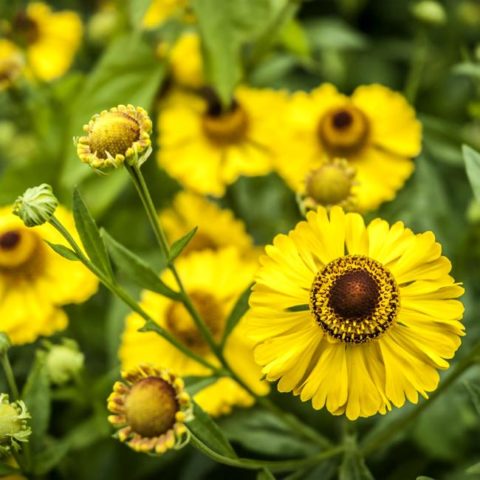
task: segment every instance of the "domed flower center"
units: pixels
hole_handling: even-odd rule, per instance
[[[11,270],[22,267],[32,259],[35,255],[39,246],[39,240],[34,232],[24,229],[11,229],[0,233],[0,269]]]
[[[140,137],[140,126],[136,119],[124,112],[105,112],[96,119],[89,132],[89,141],[91,151],[96,153],[99,158],[107,159],[107,153],[114,157],[118,154],[125,155],[127,151]]]
[[[126,399],[125,404],[125,415],[128,423],[133,431],[144,437],[150,438],[159,436],[167,432],[175,423],[176,414],[179,409],[175,391],[170,384],[161,378],[155,377],[148,377],[141,380],[133,386]]]
[[[363,318],[371,314],[377,305],[379,294],[378,286],[376,282],[368,272],[363,270],[347,272],[336,280],[331,289],[330,296],[330,306],[337,314],[345,318],[351,318],[356,317]]]
[[[331,206],[341,204],[350,199],[353,185],[353,179],[355,175],[355,171],[351,168],[345,160],[335,159],[335,162],[327,163],[312,171],[308,176],[306,180],[306,196],[312,199],[316,205]]]
[[[167,312],[166,320],[167,328],[187,346],[198,353],[203,354],[208,352],[208,346],[201,335],[188,312],[181,303],[177,302],[171,304]],[[218,301],[211,294],[200,291],[191,291],[190,296],[192,302],[210,330],[214,338],[219,339],[223,329],[224,313]]]
[[[347,255],[336,259],[328,264],[316,275],[310,291],[310,310],[315,320],[329,336],[346,343],[362,343],[375,339],[388,329],[396,319],[399,306],[399,298],[398,287],[392,274],[379,262],[368,257],[357,255]]]
[[[195,251],[210,250],[217,250],[218,246],[212,237],[202,232],[198,231],[197,232],[184,250],[183,253],[186,255],[190,253]]]
[[[231,107],[228,111],[222,111],[217,103],[211,103],[203,117],[202,124],[205,135],[214,143],[221,145],[228,145],[238,143],[245,139],[248,128],[248,116],[244,109],[234,100]]]
[[[367,140],[369,131],[369,123],[364,113],[353,105],[348,104],[342,107],[333,109],[327,112],[320,120],[318,126],[318,135],[320,143],[333,155],[350,155],[356,153],[361,150]]]
[[[18,39],[19,43],[26,45],[30,45],[35,43],[39,38],[39,27],[36,21],[29,16],[28,16],[26,12],[19,12],[15,17],[13,21],[13,28],[15,36],[19,37]]]

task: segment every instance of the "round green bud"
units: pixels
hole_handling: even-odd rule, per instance
[[[27,227],[34,227],[48,222],[53,215],[58,205],[58,201],[54,194],[50,185],[46,184],[41,184],[41,185],[27,189],[24,194],[18,197],[14,205],[13,213],[21,218]]]
[[[47,354],[46,361],[47,370],[52,383],[58,385],[62,385],[73,379],[82,369],[84,365],[84,357],[83,353],[79,351],[77,344],[72,340],[64,339],[63,344],[57,345],[49,345],[49,350]]]

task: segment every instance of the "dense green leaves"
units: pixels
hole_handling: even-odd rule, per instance
[[[119,243],[104,231],[103,236],[113,257],[115,263],[119,268],[132,281],[143,288],[153,291],[172,299],[179,299],[179,294],[171,289],[161,280],[156,272],[152,269],[138,256]]]

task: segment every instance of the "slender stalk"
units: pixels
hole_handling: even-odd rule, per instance
[[[7,382],[8,385],[14,400],[19,400],[20,396],[13,372],[9,359],[8,354],[4,353],[1,357],[1,361],[2,367],[4,371]]]
[[[119,285],[114,283],[103,274],[85,255],[74,239],[57,218],[54,215],[50,220],[50,222],[68,242],[79,258],[86,267],[96,275],[105,286],[135,312],[141,316],[146,322],[146,327],[157,332],[166,340],[183,353],[197,362],[217,373],[217,367],[193,352],[180,342],[174,336],[157,324],[149,314],[123,289]]]
[[[398,419],[365,440],[361,449],[364,456],[369,454],[386,445],[409,425],[417,419],[419,415],[429,408],[436,399],[445,391],[467,370],[472,366],[480,361],[480,344],[477,344],[466,357],[464,357],[431,395],[428,401],[424,401],[406,415]]]
[[[428,41],[425,32],[418,32],[415,42],[415,50],[413,54],[409,72],[407,78],[404,91],[406,99],[414,106],[420,86],[424,69],[428,58]]]
[[[233,458],[223,456],[212,450],[192,434],[191,437],[191,443],[203,453],[215,461],[227,465],[247,469],[256,469],[267,468],[276,471],[284,471],[293,470],[298,468],[316,465],[322,461],[340,454],[345,450],[343,446],[334,447],[330,449],[308,457],[300,459],[285,460],[277,461],[270,461],[242,458]]]

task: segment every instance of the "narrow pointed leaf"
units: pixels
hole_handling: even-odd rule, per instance
[[[212,376],[207,377],[203,376],[191,376],[189,377],[184,377],[185,387],[190,395],[194,395],[205,388],[216,382],[219,378]]]
[[[78,190],[75,188],[73,198],[73,211],[76,228],[86,252],[92,263],[110,278],[113,277],[111,266],[107,251],[95,221],[91,215]]]
[[[181,253],[195,235],[198,228],[199,227],[195,227],[195,228],[179,239],[175,241],[172,245],[170,249],[169,262],[173,262]]]
[[[217,453],[230,458],[236,458],[237,456],[233,448],[219,427],[211,418],[208,414],[204,412],[198,404],[194,403],[194,419],[190,421],[187,425],[192,434],[211,449]]]
[[[289,312],[297,312],[308,311],[309,309],[310,308],[308,304],[298,304],[300,305],[295,305],[287,308],[286,310]]]
[[[60,244],[56,244],[46,241],[46,242],[56,253],[65,258],[71,261],[79,261],[79,258],[75,252],[69,248],[65,246]]]
[[[225,328],[221,342],[222,347],[224,346],[230,334],[243,316],[244,316],[247,311],[249,307],[249,298],[251,293],[251,289],[253,284],[250,284],[245,291],[241,294],[229,315],[226,321]]]
[[[130,280],[145,289],[150,290],[172,299],[178,300],[179,296],[177,292],[174,291],[170,288],[159,278],[158,274],[139,257],[118,242],[105,231],[101,231],[103,236],[114,261],[118,268],[126,274]]]

